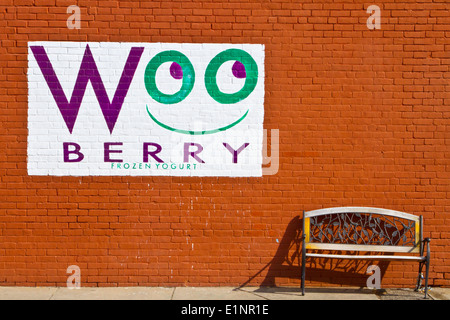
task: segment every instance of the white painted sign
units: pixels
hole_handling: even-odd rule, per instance
[[[264,113],[264,46],[251,44],[185,44],[163,43],[94,43],[72,42],[28,42],[28,171],[29,175],[84,176],[126,175],[141,176],[156,175],[179,176],[262,176],[263,123]]]

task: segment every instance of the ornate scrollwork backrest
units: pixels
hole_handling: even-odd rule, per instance
[[[406,213],[396,211],[377,208],[357,207],[342,207],[317,210],[306,213],[305,217],[309,219],[308,232],[309,234],[307,238],[309,243],[314,244],[363,245],[392,246],[409,247],[416,247],[421,240],[418,225],[420,222],[420,218]]]

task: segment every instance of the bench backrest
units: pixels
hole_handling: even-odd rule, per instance
[[[422,233],[422,216],[417,216],[398,211],[378,208],[364,207],[336,207],[304,212],[303,221],[303,225],[304,238],[306,249],[352,251],[404,252],[421,253]]]

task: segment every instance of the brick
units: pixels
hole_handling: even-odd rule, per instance
[[[68,265],[77,264],[82,268],[82,286],[110,286],[239,285],[252,278],[252,286],[270,283],[282,286],[299,286],[298,271],[286,269],[286,256],[296,256],[289,244],[298,244],[297,228],[291,225],[302,211],[334,206],[361,205],[389,208],[425,216],[425,236],[432,236],[431,286],[450,286],[448,247],[450,243],[447,214],[450,207],[448,134],[450,123],[448,86],[450,58],[449,6],[444,2],[379,1],[382,14],[381,30],[366,30],[366,5],[343,0],[297,3],[285,0],[264,3],[216,1],[210,2],[144,1],[138,2],[98,1],[81,8],[82,29],[69,31],[66,26],[68,0],[9,1],[0,16],[2,46],[0,102],[2,106],[0,136],[0,182],[0,285],[65,286]],[[28,91],[33,88],[27,83],[28,63],[27,48],[30,41],[126,43],[239,44],[265,44],[264,73],[264,128],[280,129],[279,172],[272,176],[236,178],[227,177],[97,176],[35,176],[27,174],[28,124]],[[323,269],[308,272],[307,285],[330,286],[365,286],[364,268],[353,263],[326,262]],[[382,265],[384,287],[411,287],[416,275],[416,266],[410,263],[395,262]],[[96,49],[92,48],[96,63],[106,63]],[[102,112],[98,109],[87,113],[83,116],[94,118]],[[199,72],[196,76],[196,87],[204,80]],[[68,80],[62,87],[73,88],[74,80]],[[269,263],[269,272],[257,274]],[[79,68],[79,58],[74,58],[74,69]],[[55,128],[49,123],[41,133]],[[118,79],[108,90],[115,91]],[[164,110],[178,110],[174,105]],[[334,277],[338,269],[342,277]]]

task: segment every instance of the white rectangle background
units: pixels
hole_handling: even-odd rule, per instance
[[[186,44],[164,43],[103,43],[67,42],[28,42],[28,175],[85,176],[218,176],[245,177],[262,176],[262,160],[264,105],[264,46],[253,44]],[[46,67],[54,71],[67,100],[71,101],[87,45],[91,52],[110,102],[114,97],[132,47],[144,48],[112,132],[110,132],[91,81],[87,84],[73,128],[70,132],[32,48],[43,47],[51,65]],[[190,92],[183,100],[175,103],[162,103],[152,98],[145,83],[146,70],[150,62],[158,53],[177,50],[189,59],[195,74],[195,80]],[[216,78],[217,89],[222,93],[232,96],[237,92],[241,92],[248,81],[257,81],[254,89],[240,101],[226,103],[217,101],[208,93],[205,75],[208,66],[215,56],[229,49],[237,49],[249,54],[257,66],[257,79],[247,79],[252,73],[245,69],[244,76],[235,61],[224,59],[219,61]],[[156,71],[155,82],[160,93],[170,96],[182,90],[185,73],[179,74],[170,61],[161,64]],[[153,156],[148,152],[155,151],[157,147],[148,147],[146,162],[144,156],[146,143],[160,146],[160,151]],[[64,142],[70,146],[64,149]],[[74,151],[76,145],[80,150]]]

